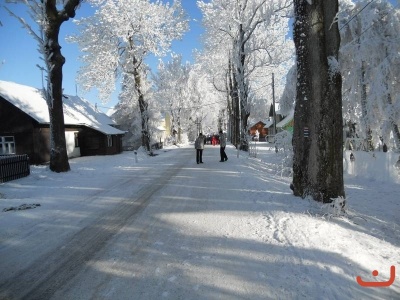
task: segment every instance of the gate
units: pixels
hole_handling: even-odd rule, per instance
[[[30,174],[30,170],[29,159],[28,155],[24,154],[25,155],[0,155],[0,183],[9,181],[17,179],[28,176]]]

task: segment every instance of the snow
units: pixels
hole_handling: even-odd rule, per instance
[[[400,169],[396,168],[396,162],[400,160],[400,154],[392,152],[374,152],[352,151],[348,150],[344,153],[345,157],[344,172],[349,175],[356,176],[361,176],[366,179],[370,180],[386,182],[391,182],[400,184]],[[352,152],[355,158],[354,162],[350,162],[350,155]]]
[[[291,110],[287,116],[276,125],[279,128],[281,128],[287,125],[289,122],[293,120],[294,116],[294,110]]]
[[[273,121],[271,120],[266,120],[265,123],[266,125],[262,128],[267,128],[267,129],[271,126],[273,125]]]
[[[328,59],[328,63],[329,69],[328,71],[330,79],[332,79],[336,74],[340,74],[340,67],[339,63],[335,57],[333,56],[329,56]]]
[[[31,299],[298,299],[399,299],[400,293],[400,235],[399,200],[400,185],[381,174],[392,174],[384,160],[384,155],[392,153],[378,153],[379,164],[365,153],[355,152],[355,163],[371,165],[377,171],[370,174],[367,168],[355,166],[356,172],[345,172],[345,187],[348,208],[345,215],[334,217],[332,208],[309,199],[301,199],[293,196],[289,188],[290,178],[280,176],[278,155],[268,143],[257,142],[257,157],[251,157],[229,145],[226,149],[229,161],[219,163],[219,147],[207,145],[204,151],[204,164],[196,165],[193,145],[156,150],[157,156],[149,157],[138,150],[137,159],[132,151],[113,156],[82,157],[70,160],[71,171],[67,173],[51,173],[47,166],[31,166],[31,176],[0,184],[0,298],[21,298],[28,293]],[[391,265],[396,266],[396,279],[389,288],[369,288],[358,285],[355,278],[360,275],[364,281],[389,281]],[[2,212],[6,208],[17,207],[23,204],[41,204],[31,209]],[[370,273],[378,269],[379,274],[375,279]]]

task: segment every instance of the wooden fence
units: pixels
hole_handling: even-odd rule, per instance
[[[30,174],[30,170],[29,159],[28,155],[24,154],[25,155],[0,155],[0,183],[9,181],[28,176]]]

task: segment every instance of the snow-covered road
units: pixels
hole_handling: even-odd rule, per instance
[[[0,209],[10,204],[41,203],[40,207],[27,211],[0,213],[0,299],[400,299],[400,275],[389,288],[367,288],[359,286],[355,279],[357,275],[372,281],[371,270],[380,270],[379,281],[389,279],[389,267],[394,264],[400,270],[398,204],[390,202],[399,189],[398,185],[378,185],[388,193],[387,201],[393,204],[379,216],[369,216],[362,210],[352,210],[352,215],[346,218],[328,218],[318,203],[293,197],[288,186],[290,178],[276,176],[272,168],[274,152],[267,153],[263,161],[242,156],[238,158],[233,147],[228,147],[229,162],[219,163],[219,147],[207,146],[204,153],[204,164],[196,165],[192,147],[162,151],[154,158],[141,160],[136,163],[131,152],[113,157],[94,157],[71,160],[72,171],[67,174],[54,174],[42,169],[34,169],[30,177],[1,185]],[[358,201],[357,196],[369,187],[354,183],[345,189],[353,205]],[[370,208],[374,199],[367,199],[365,205]]]

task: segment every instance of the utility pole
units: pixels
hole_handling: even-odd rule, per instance
[[[197,136],[200,134],[201,130],[201,122],[202,124],[201,119],[200,121],[198,117],[196,117],[196,119],[195,123],[197,126]]]
[[[278,134],[277,133],[276,122],[276,118],[275,103],[275,99],[274,82],[274,73],[272,73],[272,90],[273,106],[273,121],[274,135]]]

